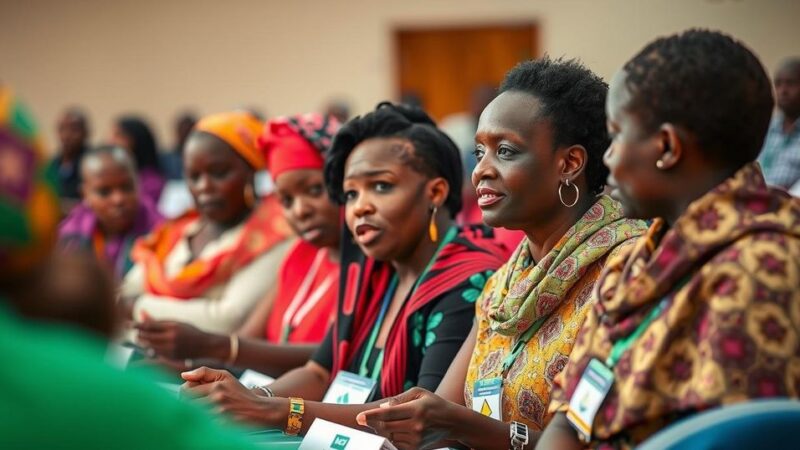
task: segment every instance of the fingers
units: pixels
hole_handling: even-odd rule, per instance
[[[383,422],[403,420],[417,416],[421,405],[418,405],[417,402],[410,402],[395,406],[383,406],[388,404],[386,403],[382,404],[379,408],[375,408],[361,413],[355,418],[360,425],[372,427],[372,422]]]
[[[216,370],[204,366],[193,370],[181,373],[182,378],[187,381],[202,383],[210,383],[216,381],[221,381],[227,379],[233,379],[233,376],[229,372],[222,370]]]

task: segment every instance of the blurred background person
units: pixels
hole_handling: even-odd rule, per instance
[[[157,205],[166,181],[159,161],[158,150],[155,138],[149,126],[143,119],[133,116],[123,116],[117,120],[112,130],[111,143],[128,151],[134,158],[138,175],[140,191],[143,197],[153,204]]]
[[[89,127],[87,116],[82,110],[73,107],[66,110],[59,119],[57,125],[57,134],[60,146],[55,157],[51,160],[50,165],[57,173],[61,199],[62,211],[67,214],[73,206],[79,202],[81,197],[80,192],[80,168],[81,158],[88,149]]]
[[[774,79],[774,84],[776,108],[767,133],[761,153],[758,159],[763,169],[765,178],[769,184],[789,190],[794,185],[800,181],[800,57],[795,57],[783,61],[776,73]]]
[[[175,143],[174,147],[160,154],[161,165],[164,174],[168,180],[183,180],[184,176],[183,171],[183,160],[182,158],[184,145],[189,135],[197,121],[196,115],[192,112],[184,112],[178,116],[174,123],[174,128],[173,128]]]
[[[136,239],[151,232],[163,219],[150,202],[141,201],[134,160],[126,151],[118,147],[100,147],[85,154],[81,164],[81,172],[83,201],[72,210],[59,227],[59,239],[61,246],[68,250],[80,250],[88,252],[107,265],[120,281],[132,266],[130,255],[133,244]]]

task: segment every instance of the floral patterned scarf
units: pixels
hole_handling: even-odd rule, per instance
[[[514,336],[523,332],[539,319],[548,316],[559,307],[568,292],[580,280],[584,269],[604,257],[620,243],[641,233],[644,227],[643,222],[623,218],[619,207],[609,196],[602,196],[565,234],[547,255],[539,263],[533,264],[527,238],[520,244],[509,260],[495,276],[497,280],[490,302],[488,313],[491,329],[506,336]]]
[[[594,446],[633,447],[656,431],[682,417],[707,408],[760,397],[800,396],[800,200],[768,187],[756,163],[748,165],[692,204],[666,233],[663,221],[657,218],[646,235],[630,250],[609,261],[597,284],[598,302],[589,314],[564,371],[556,382],[560,387],[554,390],[550,411],[564,411],[585,368],[592,357],[604,361],[616,341],[631,334],[658,303],[664,301],[665,308],[621,357],[614,369],[615,381],[593,424]]]

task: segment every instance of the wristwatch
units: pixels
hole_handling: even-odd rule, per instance
[[[510,426],[510,450],[522,450],[528,444],[529,440],[529,434],[527,425],[519,422],[513,421]]]
[[[289,400],[289,410],[287,422],[287,425],[284,431],[285,435],[294,436],[298,435],[302,428],[302,420],[304,412],[304,403],[303,399],[291,397]]]

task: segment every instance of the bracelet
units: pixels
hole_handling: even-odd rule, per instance
[[[274,397],[275,395],[271,388],[270,388],[266,386],[257,386],[253,389],[259,390],[263,392],[265,397]]]
[[[284,431],[285,435],[294,436],[298,435],[302,427],[302,420],[304,412],[304,402],[302,398],[289,397],[289,411],[286,428]]]
[[[231,334],[229,337],[230,342],[230,346],[229,355],[227,362],[226,362],[228,366],[233,366],[235,363],[238,356],[239,348],[239,337],[235,334]]]
[[[529,440],[529,431],[527,425],[519,422],[513,421],[510,425],[510,450],[522,450],[528,444]]]

